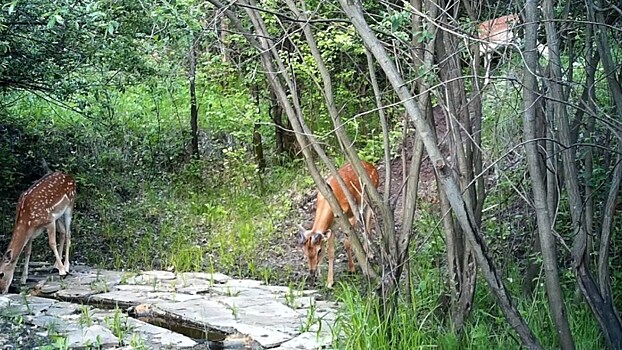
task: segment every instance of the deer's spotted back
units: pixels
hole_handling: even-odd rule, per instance
[[[59,210],[64,211],[68,206],[72,206],[75,201],[76,189],[76,184],[74,178],[68,175],[60,172],[53,172],[40,179],[21,195],[17,205],[17,209],[16,224],[24,224],[30,226],[43,221],[47,221],[52,214]]]

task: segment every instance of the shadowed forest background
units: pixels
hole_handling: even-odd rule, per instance
[[[206,1],[96,0],[55,2],[11,0],[0,7],[0,213],[0,250],[9,244],[18,196],[46,172],[43,159],[50,168],[74,175],[78,184],[73,230],[72,263],[127,270],[151,269],[218,272],[301,288],[308,287],[305,257],[296,243],[296,223],[311,228],[318,190],[330,201],[343,227],[337,241],[349,234],[359,263],[357,275],[347,274],[343,245],[339,244],[335,289],[324,289],[325,296],[343,302],[335,328],[335,349],[520,349],[622,349],[621,292],[621,216],[617,209],[622,178],[622,11],[618,3],[605,1],[555,2],[551,0],[510,2],[422,0],[400,1]],[[324,179],[347,161],[361,174],[360,158],[378,165],[381,181],[377,192],[364,175],[365,201],[375,212],[373,260],[361,248],[360,235],[347,225]],[[516,22],[508,22],[511,38],[499,45],[482,33],[482,23],[516,13]],[[47,242],[41,238],[34,242],[35,260],[50,260]]]

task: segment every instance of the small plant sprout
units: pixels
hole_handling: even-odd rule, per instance
[[[234,297],[238,296],[241,292],[240,290],[231,289],[231,286],[228,285],[226,290],[225,295],[230,297]]]
[[[301,331],[302,333],[311,331],[312,326],[316,324],[316,323],[319,324],[318,331],[317,330],[318,334],[321,330],[322,326],[321,318],[317,317],[315,302],[311,302],[310,306],[307,312],[307,315],[305,319],[303,324],[301,326]]]
[[[239,308],[233,304],[232,304],[230,308],[233,316],[235,317],[233,318],[237,318],[239,313]]]
[[[130,342],[130,347],[135,350],[147,350],[147,348],[144,341],[138,334],[134,333],[133,332]]]
[[[121,276],[120,281],[119,283],[123,285],[129,284],[128,283],[129,279],[135,276],[135,274],[133,273],[128,272],[124,272]]]
[[[28,314],[30,314],[32,313],[32,309],[31,309],[28,297],[28,294],[24,291],[20,293],[21,298],[23,303],[26,308]]]
[[[159,289],[157,289],[158,285],[158,279],[156,277],[152,277],[152,279],[151,279],[153,291],[155,292]]]
[[[188,277],[186,273],[182,273],[177,275],[178,278],[176,280],[172,281],[171,286],[172,286],[174,290],[176,290],[175,285],[176,287],[177,280],[180,279],[181,281],[181,285],[182,287],[186,287],[189,285],[189,281]]]
[[[209,268],[210,274],[210,287],[213,287],[214,285],[214,278],[215,270],[214,263],[213,259],[210,258],[209,260],[210,266],[210,270]]]
[[[292,282],[291,284],[291,281],[288,286],[288,290],[285,295],[286,306],[287,305],[292,308],[295,309],[298,307],[297,302],[297,292],[294,287]]]
[[[118,307],[115,307],[114,314],[110,317],[105,317],[105,322],[109,328],[122,344],[125,337],[129,330],[129,327],[127,322],[127,318],[121,311]]]
[[[90,312],[90,307],[86,305],[81,305],[80,307],[80,311],[79,324],[83,327],[90,327],[92,324],[92,316]]]

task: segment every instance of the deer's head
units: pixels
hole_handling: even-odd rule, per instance
[[[2,257],[0,263],[0,294],[5,294],[7,293],[13,279],[16,262],[13,258],[13,251],[8,249]]]
[[[313,232],[310,230],[306,230],[301,226],[299,224],[298,241],[298,245],[301,246],[302,250],[308,261],[309,275],[312,279],[318,277],[318,267],[321,257],[323,242],[329,238],[332,234],[331,229],[323,233],[319,232]]]

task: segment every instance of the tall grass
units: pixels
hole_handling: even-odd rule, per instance
[[[457,349],[521,349],[517,336],[509,326],[484,283],[480,278],[472,312],[460,333],[456,333],[449,317],[448,306],[443,304],[438,297],[445,293],[444,284],[436,273],[430,273],[412,285],[411,304],[401,295],[398,303],[398,307],[393,317],[387,317],[382,304],[378,297],[372,293],[364,295],[351,285],[342,285],[336,296],[343,303],[333,331],[335,337],[333,345],[335,349],[361,350],[368,349]],[[555,332],[549,314],[547,301],[541,285],[533,299],[517,298],[518,308],[545,349],[553,349],[558,348]],[[566,297],[568,314],[577,349],[604,349],[599,329],[585,303],[572,302],[573,295],[570,291]],[[419,263],[430,271],[428,260],[424,257],[415,262],[415,267]],[[511,289],[519,289],[514,284]]]

